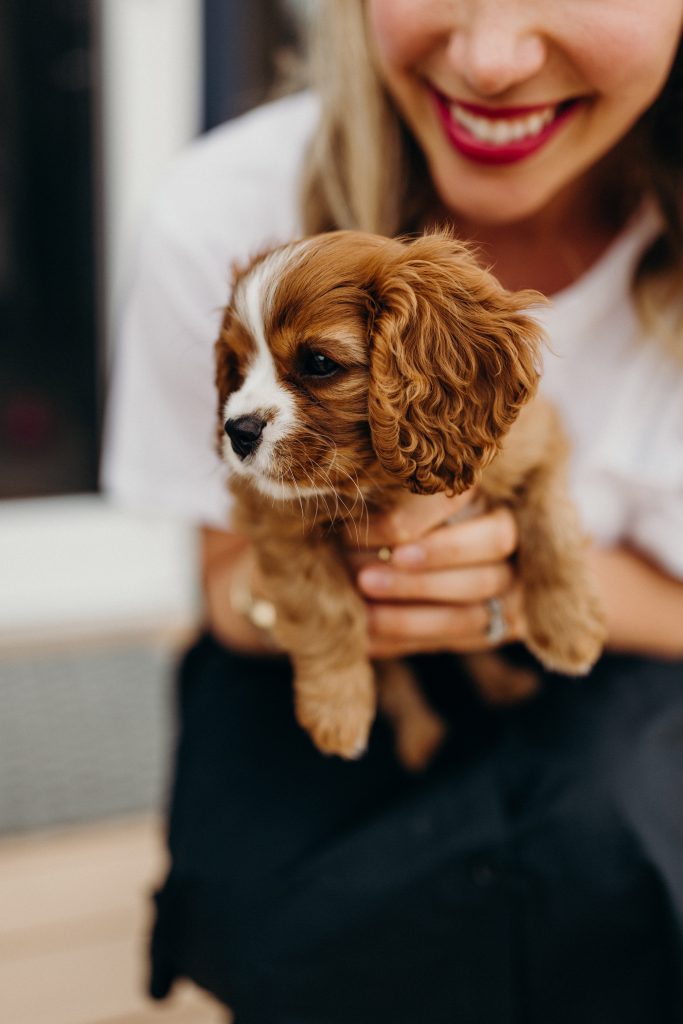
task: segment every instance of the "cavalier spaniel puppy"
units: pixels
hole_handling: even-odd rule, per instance
[[[443,231],[404,241],[344,230],[303,239],[257,256],[246,268],[237,272],[216,350],[220,448],[231,471],[236,527],[251,537],[268,598],[276,608],[275,637],[292,659],[296,716],[320,750],[353,759],[365,751],[378,697],[396,729],[400,757],[412,768],[425,765],[444,730],[416,687],[406,664],[368,661],[364,607],[343,555],[339,528],[351,525],[361,540],[368,511],[389,509],[403,491],[458,494],[474,485],[489,505],[509,505],[519,524],[518,570],[524,587],[528,647],[546,668],[573,675],[586,673],[600,653],[605,634],[600,609],[583,557],[584,542],[563,482],[567,448],[551,408],[534,396],[539,379],[540,327],[524,310],[541,299],[535,292],[510,293],[480,267],[465,246]],[[488,694],[504,700],[527,686],[528,678],[492,671],[486,654],[475,674]]]

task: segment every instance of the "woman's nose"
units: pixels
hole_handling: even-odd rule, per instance
[[[521,0],[477,0],[463,5],[465,12],[462,19],[451,35],[448,46],[448,57],[452,65],[474,94],[486,98],[502,94],[532,78],[542,69],[547,57],[547,43],[541,28],[533,19],[529,11],[538,10],[537,5],[529,5]]]

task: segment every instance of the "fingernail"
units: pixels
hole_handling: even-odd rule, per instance
[[[392,561],[394,564],[408,566],[416,566],[425,562],[426,558],[426,554],[424,548],[418,545],[406,545],[406,546],[394,548],[392,555]]]
[[[380,591],[389,589],[394,574],[381,569],[369,568],[363,570],[359,575],[358,579],[359,583],[364,589],[372,591]]]

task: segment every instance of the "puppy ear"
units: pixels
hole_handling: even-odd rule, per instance
[[[536,389],[539,377],[539,354],[543,336],[540,326],[521,310],[544,301],[538,292],[507,293],[491,274],[482,269],[465,246],[443,231],[405,243],[391,243],[390,254],[377,259],[371,290],[375,311],[370,331],[371,352],[369,418],[374,449],[382,466],[416,493],[461,492],[470,487],[495,454],[505,433]]]

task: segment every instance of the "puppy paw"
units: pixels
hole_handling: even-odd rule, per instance
[[[374,717],[374,709],[371,714],[365,709],[348,708],[320,705],[316,707],[307,706],[299,711],[297,717],[300,724],[308,732],[316,746],[323,753],[337,755],[349,760],[356,760],[364,754],[367,748],[370,731]]]
[[[296,713],[299,724],[308,732],[316,746],[322,753],[337,755],[350,760],[355,760],[362,756],[367,748],[369,736],[376,711],[376,696],[373,678],[369,671],[361,669],[358,673],[353,671],[335,676],[333,681],[328,678],[324,687],[297,685]]]
[[[566,675],[578,676],[587,675],[601,654],[606,637],[606,628],[603,614],[597,599],[591,592],[577,592],[569,588],[549,588],[537,594],[535,600],[527,610],[528,633],[526,641],[528,647],[546,669]]]

